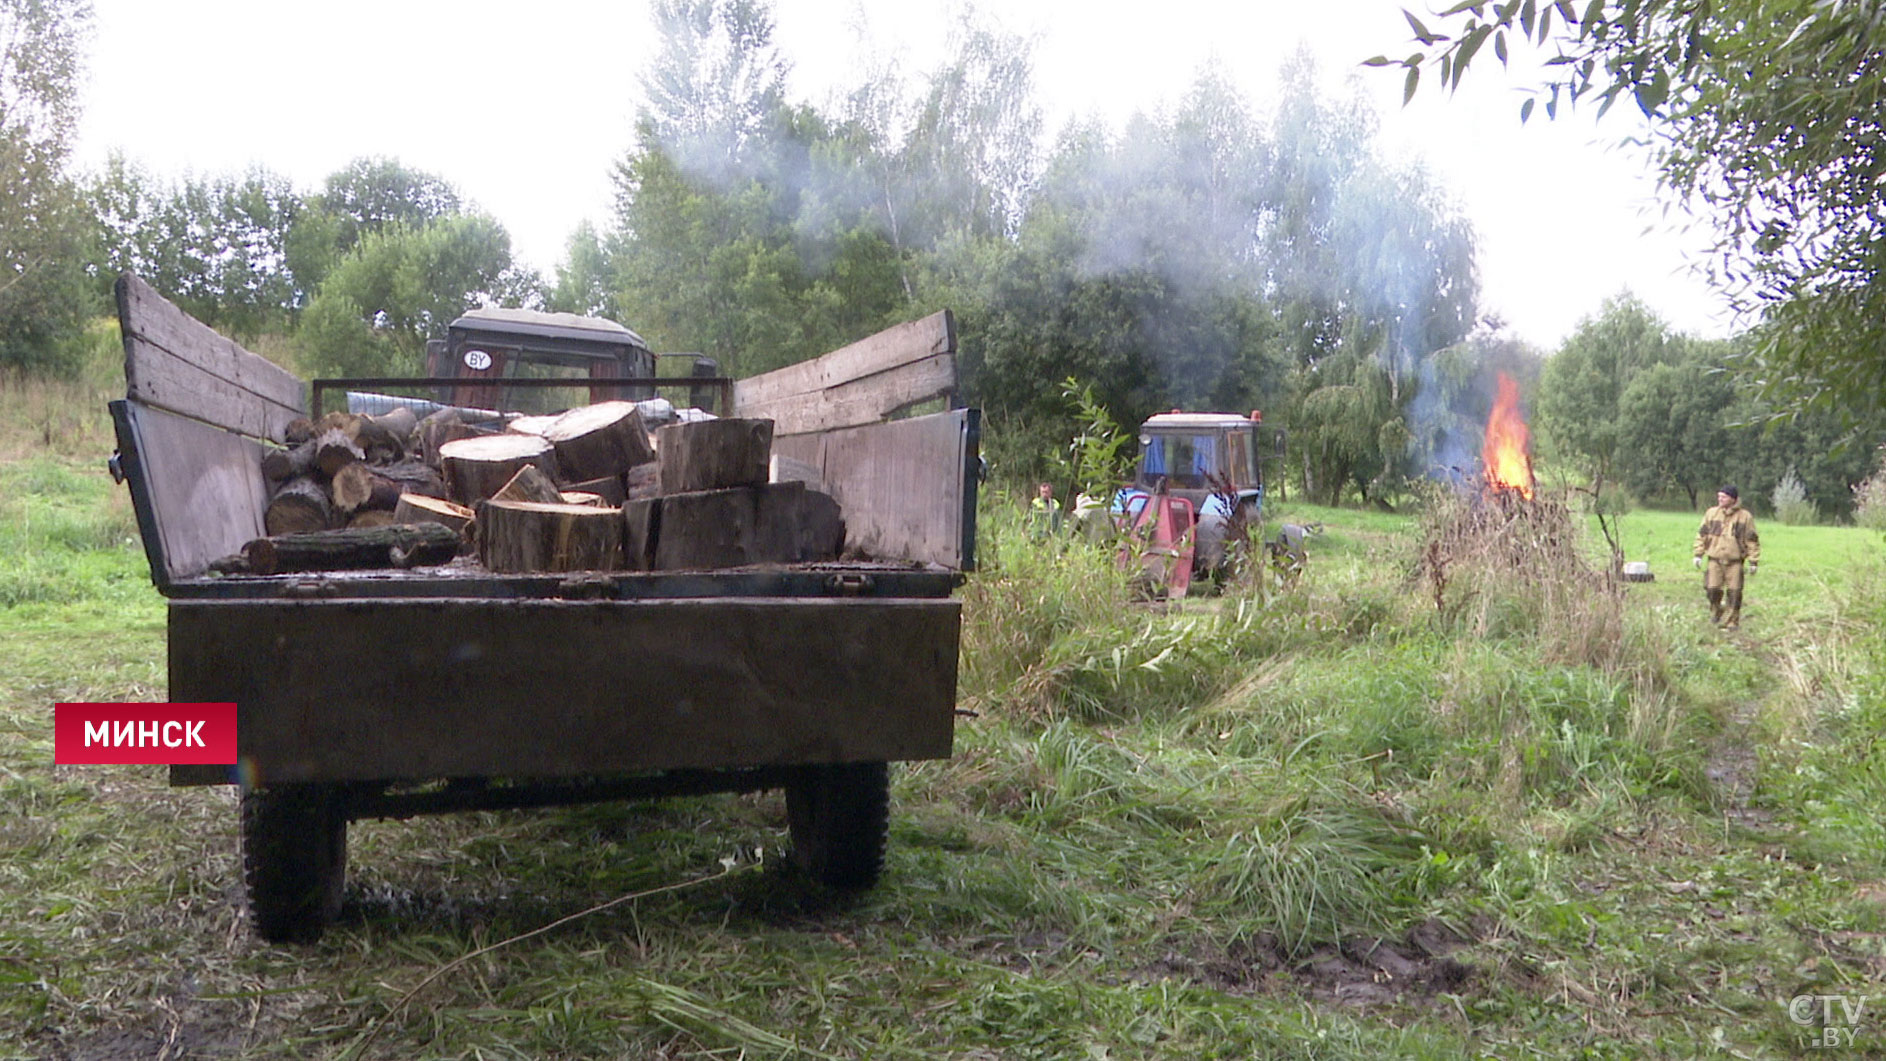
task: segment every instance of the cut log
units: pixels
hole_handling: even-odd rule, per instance
[[[399,406],[384,414],[360,418],[356,441],[371,462],[385,463],[404,459],[408,450],[409,440],[417,424],[416,417],[408,407]]]
[[[521,467],[534,466],[547,475],[554,475],[554,454],[550,442],[534,436],[510,434],[495,434],[490,436],[467,438],[447,443],[440,448],[441,464],[451,497],[462,504],[473,505],[492,496],[508,482]]]
[[[367,465],[357,463],[346,466],[336,473],[329,485],[330,498],[340,511],[350,513],[362,510],[392,511],[404,491],[400,483],[383,476]]]
[[[284,427],[282,442],[288,446],[292,447],[311,440],[315,433],[313,422],[305,417],[299,417],[289,421]]]
[[[407,460],[388,465],[378,466],[373,469],[375,474],[399,485],[404,493],[413,493],[441,499],[446,498],[448,494],[444,479],[437,469],[418,460]]]
[[[313,426],[316,437],[330,431],[340,430],[351,441],[357,439],[363,418],[356,414],[340,410],[325,413]]]
[[[364,458],[364,452],[342,428],[334,427],[323,432],[313,440],[314,453],[313,464],[322,476],[330,478],[348,464],[359,462]]]
[[[252,572],[264,575],[289,572],[423,566],[447,563],[456,555],[461,540],[457,532],[433,522],[297,534],[276,535],[251,541],[243,547],[243,556]]]
[[[657,497],[661,494],[660,467],[658,462],[636,467],[623,474],[625,500],[651,498]]]
[[[768,479],[773,424],[772,420],[726,418],[665,426],[658,431],[661,491],[664,495],[764,485]]]
[[[312,477],[304,476],[285,481],[276,492],[265,509],[264,526],[269,535],[322,531],[333,525],[334,517],[329,497],[320,484]]]
[[[653,571],[656,544],[659,537],[661,505],[660,498],[650,497],[627,500],[622,507],[623,521],[623,565],[625,569],[635,571]]]
[[[771,456],[769,464],[769,482],[779,482],[794,481],[804,483],[810,489],[823,492],[824,486],[822,472],[817,466],[793,457],[776,453]]]
[[[656,459],[635,403],[625,401],[610,401],[572,409],[558,417],[542,435],[555,446],[558,465],[566,482],[577,482],[618,474]]]
[[[491,571],[505,573],[617,570],[621,567],[622,515],[618,509],[516,501],[487,500],[478,504],[476,526],[480,561]]]
[[[297,477],[311,474],[314,465],[315,447],[310,438],[287,449],[272,449],[265,453],[260,463],[262,474],[271,482],[280,482]]]
[[[525,501],[543,503],[562,503],[562,498],[554,481],[536,466],[526,465],[518,470],[506,484],[492,495],[492,500],[513,501]]]
[[[403,524],[422,523],[436,523],[447,527],[461,534],[465,534],[474,517],[473,510],[451,501],[413,493],[408,493],[401,496],[393,512],[394,522]]]
[[[599,496],[604,504],[614,507],[620,506],[626,499],[626,492],[622,476],[609,476],[601,478],[572,483],[568,485],[568,492],[581,492]],[[647,468],[651,477],[658,475],[658,469],[655,464],[641,466]]]
[[[421,422],[416,432],[419,439],[419,456],[426,463],[438,468],[441,463],[440,450],[445,444],[462,439],[478,437],[494,433],[485,429],[465,424],[456,409],[447,408],[431,414]]]
[[[547,415],[529,415],[516,417],[505,424],[505,431],[511,433],[534,435],[542,438],[559,417],[556,413]]]
[[[654,570],[709,569],[755,564],[812,562],[838,559],[844,541],[844,524],[838,503],[827,495],[806,489],[803,483],[787,482],[760,486],[669,495],[660,498],[652,561]]]
[[[387,526],[398,522],[390,510],[372,509],[364,509],[355,513],[347,524],[347,529],[356,529]]]

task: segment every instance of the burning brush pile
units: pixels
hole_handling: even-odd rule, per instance
[[[1529,430],[1520,412],[1516,382],[1501,373],[1498,396],[1487,422],[1480,479],[1438,496],[1425,519],[1417,573],[1440,615],[1452,625],[1476,636],[1500,636],[1532,629],[1555,643],[1566,660],[1600,663],[1614,656],[1621,631],[1620,593],[1615,582],[1589,563],[1577,520],[1564,502],[1539,495],[1533,471]]]

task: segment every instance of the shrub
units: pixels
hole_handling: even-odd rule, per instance
[[[1886,532],[1886,447],[1881,447],[1879,458],[1872,474],[1851,488],[1854,496],[1854,520],[1857,525],[1877,531]]]
[[[1809,525],[1818,521],[1819,513],[1817,504],[1809,498],[1805,486],[1795,469],[1791,467],[1787,473],[1777,484],[1772,495],[1773,508],[1777,519],[1785,525]]]

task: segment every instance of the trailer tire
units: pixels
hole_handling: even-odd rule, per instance
[[[241,803],[241,836],[244,877],[253,927],[258,936],[271,943],[313,943],[339,913],[345,880],[347,819],[336,788],[319,784],[297,784],[254,789],[244,793]]]
[[[866,889],[876,884],[882,872],[886,847],[889,803],[889,767],[884,761],[810,767],[803,769],[800,780],[787,787],[786,799],[794,862],[817,883],[836,889]]]

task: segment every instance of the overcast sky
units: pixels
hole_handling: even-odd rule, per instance
[[[288,176],[305,192],[353,158],[381,154],[444,177],[509,228],[519,257],[550,275],[572,230],[584,218],[605,225],[610,207],[609,168],[629,145],[639,93],[637,70],[653,50],[645,3],[564,0],[326,0],[317,6],[249,0],[93,0],[97,25],[78,161],[95,166],[113,149],[160,175],[232,173],[257,163]],[[1396,0],[1161,0],[1009,0],[983,15],[1036,40],[1036,81],[1051,133],[1073,115],[1097,115],[1117,125],[1133,113],[1172,104],[1214,60],[1260,109],[1276,96],[1278,65],[1300,45],[1317,54],[1331,92],[1355,76],[1377,102],[1387,156],[1424,162],[1479,230],[1484,312],[1498,313],[1524,339],[1551,350],[1608,296],[1630,288],[1680,330],[1716,337],[1730,330],[1715,297],[1686,269],[1702,242],[1665,220],[1651,199],[1655,186],[1637,157],[1607,146],[1638,131],[1635,114],[1622,105],[1599,123],[1586,116],[1519,126],[1516,88],[1487,54],[1454,99],[1427,91],[1403,109],[1398,75],[1357,66],[1370,55],[1408,51],[1409,31]],[[957,4],[909,0],[895,5],[847,0],[777,0],[777,42],[793,62],[793,94],[815,103],[856,78],[867,63],[896,62],[918,73],[940,63]]]

